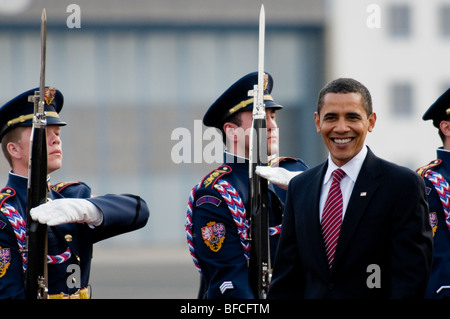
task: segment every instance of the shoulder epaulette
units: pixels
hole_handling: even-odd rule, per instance
[[[4,202],[9,198],[15,196],[16,193],[15,190],[9,187],[6,187],[1,190],[0,191],[0,207],[3,206]]]
[[[298,159],[291,157],[277,157],[269,161],[268,165],[271,166],[278,166],[279,164],[280,163],[284,161],[293,162],[297,162],[298,160]]]
[[[51,186],[50,187],[52,190],[59,193],[60,192],[67,187],[73,185],[78,185],[81,183],[79,182],[62,182]]]
[[[222,165],[211,172],[205,176],[201,183],[201,187],[206,187],[204,188],[213,187],[219,178],[231,172],[232,170],[231,166],[226,165]]]
[[[424,177],[426,172],[432,168],[439,166],[442,162],[442,160],[441,159],[437,159],[432,161],[426,165],[423,166],[417,169],[416,172],[418,174],[422,177]]]

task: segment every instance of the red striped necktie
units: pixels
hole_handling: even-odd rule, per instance
[[[329,267],[332,267],[339,234],[342,222],[343,206],[343,200],[340,186],[340,182],[345,175],[345,172],[340,168],[333,171],[332,182],[323,211],[322,218],[322,229]]]

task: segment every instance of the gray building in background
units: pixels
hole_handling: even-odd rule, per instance
[[[209,142],[198,138],[206,128],[202,127],[200,132],[194,132],[208,107],[230,85],[242,76],[257,69],[258,19],[261,2],[252,0],[173,0],[133,1],[85,0],[75,2],[80,10],[80,28],[70,28],[67,21],[73,12],[66,9],[75,1],[46,0],[38,1],[14,0],[16,8],[0,8],[0,105],[27,89],[38,86],[40,50],[39,30],[41,9],[46,7],[48,20],[46,84],[55,86],[63,92],[66,101],[60,116],[69,123],[62,131],[64,158],[63,168],[52,176],[52,181],[83,180],[98,194],[130,192],[141,195],[148,203],[151,214],[148,225],[142,230],[110,240],[110,244],[185,244],[184,226],[187,200],[191,188],[219,163],[194,163],[194,148],[201,150]],[[324,1],[310,0],[266,0],[266,50],[265,69],[273,75],[275,82],[272,96],[286,108],[277,115],[281,138],[280,149],[282,155],[301,157],[311,166],[324,159],[324,150],[315,129],[313,118],[317,94],[325,80],[325,52]],[[186,128],[191,134],[191,161],[177,164],[171,159],[172,148],[179,142],[171,137],[176,128]],[[5,184],[9,167],[4,159],[0,164],[0,184]]]

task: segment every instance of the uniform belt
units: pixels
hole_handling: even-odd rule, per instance
[[[78,291],[71,295],[63,293],[62,292],[58,294],[52,294],[48,296],[50,300],[51,299],[90,299],[90,292],[88,287],[81,289],[78,290]]]

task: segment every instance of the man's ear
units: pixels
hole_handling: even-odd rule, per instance
[[[223,126],[223,131],[224,131],[226,135],[229,140],[233,141],[237,139],[237,137],[235,133],[235,130],[238,126],[236,124],[229,122],[225,122]]]
[[[321,132],[320,125],[320,118],[318,113],[316,112],[315,111],[314,116],[315,124],[317,132],[319,133]]]
[[[12,157],[17,159],[21,157],[21,151],[20,153],[21,147],[18,143],[13,142],[9,142],[6,147],[7,150],[11,157]]]
[[[376,113],[373,112],[373,113],[369,115],[368,120],[369,120],[369,124],[368,131],[371,132],[373,131],[377,118]]]
[[[448,121],[441,121],[439,125],[439,127],[442,132],[446,137],[450,137],[450,122]]]

